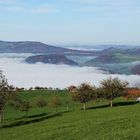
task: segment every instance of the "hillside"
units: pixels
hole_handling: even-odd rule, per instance
[[[114,46],[116,45],[112,46],[108,48],[106,48],[101,51],[100,50],[100,55],[110,55],[115,53],[120,54],[128,55],[135,56],[140,55],[140,46],[120,46],[122,45]]]
[[[133,74],[137,74],[140,75],[140,64],[135,66],[131,69],[131,71]]]
[[[104,54],[106,55],[100,55],[100,56],[95,58],[95,59],[90,60],[85,63],[87,65],[99,64],[103,64],[107,63],[111,64],[109,63],[118,63],[119,61],[120,60],[113,55],[109,54]]]
[[[64,53],[68,54],[85,55],[93,55],[97,56],[102,55],[108,55],[116,53],[119,53],[133,55],[140,55],[140,46],[135,46],[137,47],[131,46],[113,45],[105,45],[103,48],[105,49],[98,51],[93,51],[89,49],[89,51],[87,50],[81,50],[71,49],[55,46],[46,44],[41,42],[33,41],[18,41],[14,42],[8,41],[0,41],[0,53]],[[93,48],[101,48],[102,45],[98,45],[94,46],[93,44]],[[74,45],[73,49],[75,47]]]
[[[25,61],[28,63],[34,64],[35,63],[39,62],[51,64],[61,64],[74,65],[78,65],[78,63],[74,62],[74,61],[67,58],[66,56],[57,54],[51,54],[49,55],[40,55],[32,56],[28,57]]]
[[[113,74],[134,74],[138,72],[134,72],[136,68],[136,71],[138,71],[138,69],[137,67],[133,69],[132,69],[135,65],[135,63],[140,63],[140,55],[138,55],[139,53],[139,48],[135,49],[136,48],[130,49],[123,49],[113,48],[109,48],[100,52],[100,53],[97,57],[87,61],[87,62],[84,63],[85,66],[94,66],[98,67],[103,70],[107,71]]]
[[[0,41],[0,53],[34,53],[51,54],[63,54],[72,55],[70,54],[75,55],[97,55],[96,51],[89,51],[77,50],[65,48],[56,46],[48,45],[44,43],[33,41],[26,41],[12,42],[4,41]]]
[[[75,49],[71,49],[49,45],[40,42],[30,41],[11,42],[5,41],[0,41],[0,53],[32,53],[33,57],[29,58],[26,59],[26,62],[31,63],[41,62],[45,63],[58,64],[63,63],[61,64],[75,65],[86,66],[97,67],[110,73],[117,74],[133,74],[135,73],[132,68],[135,66],[135,62],[140,63],[140,46],[135,46],[111,45],[103,46],[101,47],[100,45],[94,46],[92,47],[101,48],[99,47],[104,48],[95,51],[88,49],[90,50],[76,50],[75,46],[72,47]],[[50,63],[48,58],[41,56],[43,58],[41,58],[37,56],[35,57],[34,55],[51,55],[64,55],[62,58],[59,56],[55,58],[51,58]],[[66,56],[68,60],[67,61],[64,57],[65,55]]]
[[[64,48],[58,47],[57,47],[45,44],[40,42],[26,41],[16,42],[12,42],[0,41],[0,53],[53,53],[51,52],[63,53],[68,51],[69,50]]]
[[[25,118],[25,112],[20,112],[10,107],[6,108],[4,127],[0,127],[0,140],[24,140],[28,139],[33,140],[37,139],[38,140],[139,140],[140,134],[140,125],[139,123],[140,119],[140,115],[139,111],[140,105],[130,101],[125,101],[122,99],[116,99],[114,104],[117,105],[112,108],[108,107],[108,101],[95,102],[91,102],[86,105],[90,108],[85,111],[81,110],[81,104],[71,101],[69,104],[69,111],[67,111],[67,100],[70,99],[70,95],[65,91],[33,91],[29,92],[24,92],[19,94],[22,99],[30,101],[38,97],[42,96],[48,101],[55,94],[59,95],[61,99],[62,103],[60,107],[59,106],[57,114],[54,108],[47,107],[41,108],[36,108],[38,107],[32,108],[29,112],[29,116]]]
[[[122,63],[129,63],[137,61],[140,61],[140,56],[136,55],[132,55],[120,53],[113,53],[111,54],[105,54],[97,56],[97,57],[86,62],[85,64],[89,65],[98,64],[109,64],[120,63],[124,64]]]

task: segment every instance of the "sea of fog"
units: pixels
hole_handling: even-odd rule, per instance
[[[99,86],[100,84],[100,80],[104,79],[110,76],[117,77],[118,77],[123,80],[127,80],[131,84],[129,85],[134,86],[140,83],[140,77],[136,75],[128,75],[130,76],[124,75],[110,75],[102,71],[95,67],[78,67],[63,65],[53,65],[40,63],[34,64],[28,64],[24,62],[25,58],[32,55],[33,54],[0,54],[0,69],[3,70],[3,71],[7,78],[9,83],[15,86],[28,88],[38,86],[46,87],[61,88],[65,88],[71,85],[78,85],[83,82],[89,82],[92,84]]]

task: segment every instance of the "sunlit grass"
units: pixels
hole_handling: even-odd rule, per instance
[[[112,108],[108,107],[108,101],[89,102],[87,105],[88,109],[85,111],[81,110],[81,104],[73,102],[70,97],[69,93],[65,91],[61,91],[57,92],[51,91],[51,93],[46,91],[35,91],[31,93],[20,93],[20,97],[24,99],[29,101],[33,100],[37,96],[44,96],[48,101],[53,94],[59,94],[62,102],[61,106],[59,108],[56,114],[55,109],[48,107],[43,108],[43,111],[39,108],[34,107],[29,113],[29,117],[24,117],[24,113],[17,111],[10,107],[7,108],[5,114],[5,121],[3,125],[6,127],[0,128],[0,140],[29,140],[27,139],[34,140],[139,140],[140,134],[140,114],[139,112],[140,108],[140,104],[132,104],[135,102],[126,102],[122,99],[116,99],[114,102],[115,106]],[[67,105],[65,100],[69,100],[69,111],[67,111]]]

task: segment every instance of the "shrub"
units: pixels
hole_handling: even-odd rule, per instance
[[[58,106],[62,105],[61,104],[61,102],[59,96],[55,95],[54,95],[49,102],[49,106],[50,106],[56,109],[56,113],[57,111]]]

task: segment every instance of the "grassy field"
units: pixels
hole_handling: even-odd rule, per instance
[[[59,95],[61,99],[62,103],[57,112],[56,113],[54,108],[46,107],[42,109],[35,107],[30,110],[28,117],[24,117],[25,113],[16,110],[9,106],[6,108],[5,115],[5,119],[3,123],[0,128],[0,140],[139,140],[140,136],[140,104],[135,104],[135,102],[127,102],[122,99],[116,99],[114,102],[115,106],[112,108],[108,107],[108,101],[89,102],[87,105],[88,109],[85,111],[81,110],[81,104],[71,101],[70,97],[68,92],[64,91],[33,91],[31,92],[23,92],[19,94],[21,98],[32,101],[38,96],[42,96],[48,100],[55,94]],[[67,111],[67,106],[69,106],[69,111]],[[66,104],[68,100],[69,104]]]

